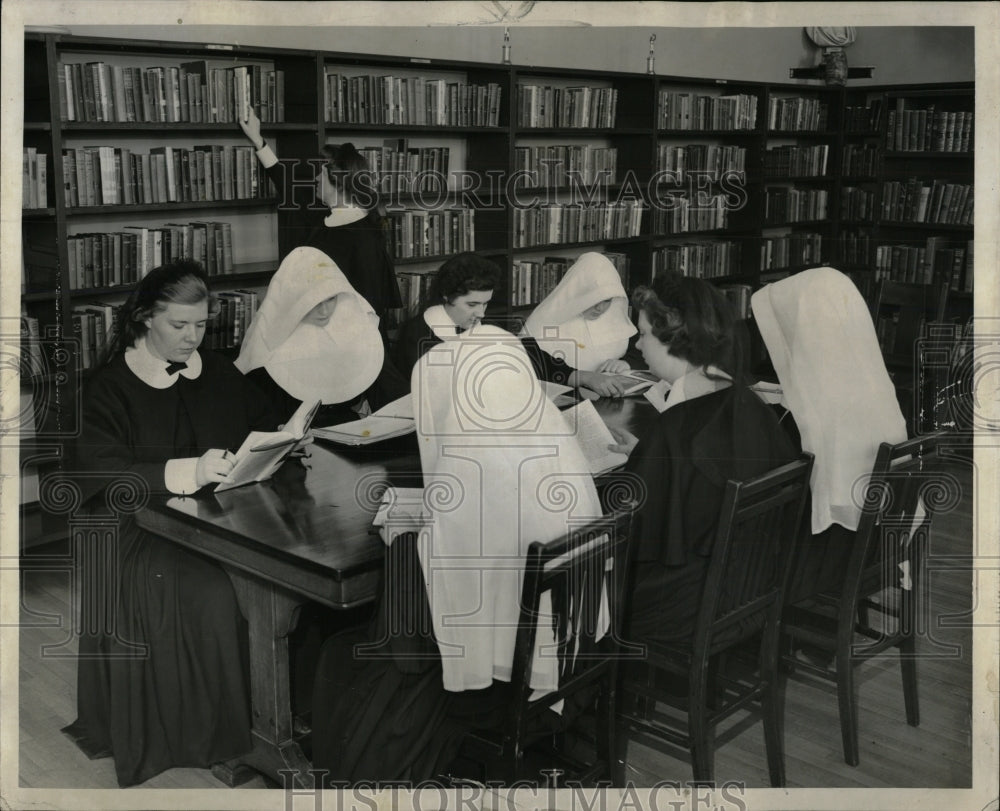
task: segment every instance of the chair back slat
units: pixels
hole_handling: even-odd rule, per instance
[[[613,649],[620,636],[622,595],[619,586],[628,558],[626,549],[633,512],[623,511],[590,522],[551,542],[532,542],[527,553],[512,678],[519,713],[531,692],[530,677],[540,622],[550,622],[555,640],[555,650],[541,650],[540,655],[558,655],[559,690],[545,698],[546,705],[555,702],[578,680],[591,677],[596,670],[608,667],[614,660]],[[543,595],[548,595],[549,606],[543,605]]]
[[[880,447],[871,475],[864,489],[864,500],[854,549],[848,564],[841,604],[842,612],[852,611],[858,600],[886,589],[902,588],[915,591],[922,572],[931,522],[935,512],[960,498],[958,481],[938,465],[938,446],[948,433],[940,431],[897,444],[883,443]],[[903,624],[891,631],[885,629],[886,637],[903,634]]]
[[[813,459],[811,454],[803,454],[801,458],[745,482],[729,481],[726,486],[719,523],[694,632],[693,649],[706,657],[713,652],[716,640],[727,645],[736,637],[746,639],[762,627],[769,611],[778,611],[791,556],[801,518]]]

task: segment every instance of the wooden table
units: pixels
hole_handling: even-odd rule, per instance
[[[249,754],[212,768],[218,778],[234,786],[253,776],[254,770],[280,782],[289,775],[294,787],[312,788],[311,765],[293,736],[289,675],[288,636],[296,626],[300,606],[311,600],[339,610],[373,601],[381,572],[384,549],[382,540],[370,528],[384,485],[420,486],[420,464],[414,435],[364,449],[341,448],[318,442],[308,448],[308,458],[287,461],[270,481],[219,493],[188,497],[174,497],[151,503],[136,516],[140,527],[219,561],[231,578],[242,611],[249,624],[253,749]]]
[[[297,788],[312,788],[311,765],[294,738],[290,696],[288,637],[295,628],[300,607],[309,600],[337,609],[348,609],[374,600],[381,573],[385,545],[370,526],[385,484],[421,486],[420,465],[415,435],[364,448],[347,448],[317,442],[308,449],[308,459],[287,461],[270,481],[215,494],[154,500],[136,516],[140,527],[219,561],[231,578],[242,611],[249,624],[253,749],[249,754],[212,768],[217,777],[232,786],[252,777],[254,770],[286,785],[285,777]],[[598,411],[609,425],[626,427],[635,432],[654,411],[643,398],[632,398],[622,401],[597,400]]]

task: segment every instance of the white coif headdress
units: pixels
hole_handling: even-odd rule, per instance
[[[582,371],[595,371],[605,361],[620,358],[627,351],[629,338],[637,332],[627,313],[627,295],[617,271],[611,261],[599,253],[589,252],[579,257],[553,291],[540,303],[526,320],[524,334],[535,338],[543,349],[553,355],[561,357],[570,365]],[[581,315],[584,311],[607,299],[612,300],[608,309],[595,320],[587,320]]]
[[[553,540],[602,513],[589,467],[570,426],[547,397],[518,338],[498,328],[479,324],[455,339],[432,347],[418,362],[411,377],[428,519],[420,537],[419,550],[427,587],[435,637],[442,656],[444,689],[455,691],[486,688],[494,679],[510,681],[525,555],[531,542]],[[557,659],[551,652],[554,639],[551,617],[539,617],[536,651],[544,644],[547,654],[537,658],[529,683],[536,690],[550,691],[558,685]]]
[[[378,317],[365,299],[358,294],[332,259],[313,247],[298,247],[285,258],[272,278],[265,298],[247,332],[236,365],[244,374],[262,365],[278,385],[295,398],[305,401],[320,400],[325,404],[347,402],[362,394],[377,378],[384,360],[384,346],[378,328]],[[333,315],[323,328],[301,321],[315,306],[336,296]]]
[[[859,479],[870,474],[880,443],[906,440],[905,422],[881,354],[870,313],[858,289],[847,276],[832,268],[822,267],[804,271],[760,289],[751,299],[753,312],[780,383],[785,402],[798,427],[803,449],[816,455],[812,476],[812,532],[817,533],[835,523],[856,530],[860,517]]]

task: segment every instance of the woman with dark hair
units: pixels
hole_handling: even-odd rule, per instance
[[[404,377],[408,379],[419,358],[435,345],[452,340],[482,320],[499,280],[500,269],[494,262],[468,251],[452,257],[443,264],[434,277],[428,296],[427,305],[422,313],[406,321],[401,327],[396,341],[395,366]],[[523,335],[521,340],[539,379],[574,387],[584,386],[603,396],[622,396],[626,381],[611,375],[575,369],[542,349],[534,337]]]
[[[109,602],[104,595],[84,595],[83,628],[92,630],[81,635],[78,674],[78,719],[64,730],[91,757],[113,756],[120,786],[140,783],[173,766],[207,767],[251,749],[246,626],[227,575],[213,562],[139,528],[130,514],[119,521],[114,547],[88,550],[88,559],[103,559],[107,572],[90,572],[85,584],[105,582],[116,597],[104,616],[87,616],[87,607]],[[157,267],[143,278],[120,311],[118,329],[104,362],[88,383],[83,399],[81,435],[77,444],[80,496],[97,513],[108,509],[95,497],[112,485],[131,487],[138,502],[150,494],[192,494],[204,486],[223,481],[234,465],[228,449],[238,447],[251,430],[274,430],[276,422],[229,360],[198,350],[213,306],[202,268],[191,261]]]
[[[322,150],[323,166],[317,177],[318,205],[298,206],[291,228],[292,235],[291,247],[307,246],[316,248],[331,258],[345,275],[353,287],[374,309],[383,320],[387,310],[402,306],[393,264],[387,245],[377,204],[377,192],[372,182],[369,168],[364,158],[351,143],[336,145],[327,144]],[[260,134],[260,121],[251,109],[247,120],[238,122],[244,133],[254,146],[259,160],[281,196],[284,207],[294,207],[293,167],[282,165]]]
[[[664,275],[633,293],[633,304],[639,313],[637,346],[648,366],[661,380],[647,396],[661,414],[641,439],[615,428],[616,450],[631,454],[626,468],[641,477],[646,493],[633,524],[636,560],[634,588],[626,624],[630,639],[641,643],[689,637],[699,607],[726,480],[752,477],[794,459],[795,451],[770,408],[745,386],[741,344],[736,333],[731,305],[713,285],[700,279]]]

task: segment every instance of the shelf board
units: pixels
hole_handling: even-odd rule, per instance
[[[877,130],[866,130],[862,131],[845,131],[843,134],[845,138],[862,138],[881,137],[882,133]]]
[[[129,131],[138,132],[175,132],[179,133],[196,132],[211,132],[237,136],[243,138],[243,134],[237,122],[88,122],[62,122],[61,127],[64,132],[88,132],[92,133]],[[272,123],[262,122],[261,127],[262,132],[277,131],[297,131],[318,132],[318,125],[305,123],[276,122]]]
[[[55,207],[45,207],[47,208],[26,209],[22,209],[22,219],[44,219],[55,215]]]
[[[941,159],[964,160],[972,161],[974,155],[974,151],[952,151],[908,150],[897,151],[893,150],[884,152],[885,159],[903,159],[907,158],[930,159],[938,160]]]
[[[600,135],[609,136],[628,136],[633,135],[649,136],[652,131],[652,128],[624,128],[590,127],[586,128],[564,127],[534,127],[516,126],[512,128],[514,137],[549,135],[572,137]]]
[[[822,219],[820,220],[783,221],[776,223],[764,223],[762,229],[771,229],[798,226],[822,226],[827,227],[833,224],[830,219]]]
[[[79,206],[67,208],[67,216],[78,217],[113,214],[137,214],[162,211],[169,212],[188,210],[240,208],[273,208],[277,202],[277,198],[254,198],[249,199],[210,201],[197,201],[144,204],[120,205]]]
[[[643,241],[647,238],[643,236],[638,237],[612,238],[582,242],[554,243],[537,244],[525,246],[514,246],[513,252],[520,253],[534,251],[554,250],[567,249],[571,250],[580,248],[604,245],[608,246],[629,244]]]
[[[392,124],[360,123],[332,122],[326,121],[323,127],[328,131],[389,132],[428,133],[443,137],[453,134],[480,135],[490,134],[495,135],[508,133],[508,128],[504,126],[460,126],[438,125]]]
[[[777,139],[793,139],[797,138],[816,139],[835,139],[837,135],[836,131],[830,130],[767,130],[767,137]]]
[[[730,137],[751,138],[759,135],[761,131],[757,129],[749,130],[728,130],[724,129],[720,130],[712,129],[681,129],[659,128],[655,131],[656,137],[694,137],[698,138],[705,137],[718,137],[723,138]]]
[[[22,301],[26,303],[32,303],[48,301],[52,301],[59,298],[59,292],[52,290],[46,291],[28,293],[23,293],[21,296]]]
[[[763,178],[763,183],[776,183],[825,182],[834,182],[835,178],[829,175],[800,175],[772,176],[770,175]]]
[[[881,220],[878,224],[883,227],[925,230],[944,230],[953,232],[972,231],[975,226],[972,225],[916,222]]]
[[[209,286],[213,288],[230,285],[237,283],[259,281],[262,277],[275,271],[279,263],[276,259],[262,262],[246,263],[235,265],[232,273],[217,273],[207,276]],[[74,299],[126,294],[135,289],[137,282],[119,285],[90,288],[73,289],[72,294]],[[49,295],[55,298],[55,293]]]
[[[697,231],[688,231],[673,233],[655,233],[650,235],[653,240],[683,239],[693,236],[726,236],[735,239],[754,236],[757,232],[746,230],[736,230],[732,228],[726,228],[724,229],[717,229]],[[654,249],[663,246],[655,245]]]
[[[863,183],[874,183],[878,182],[878,178],[874,176],[864,176],[842,175],[840,179],[842,184]]]
[[[23,124],[24,131],[51,132],[52,126],[50,122],[46,121],[25,121]]]

